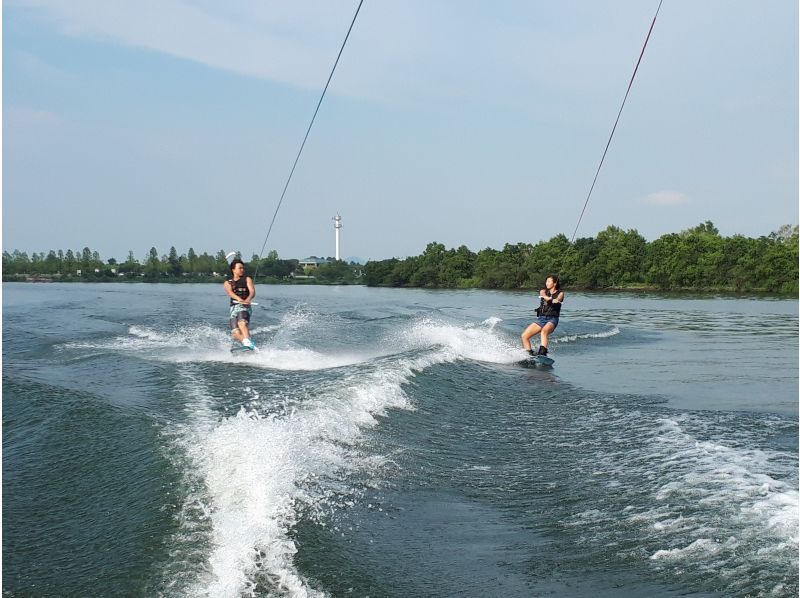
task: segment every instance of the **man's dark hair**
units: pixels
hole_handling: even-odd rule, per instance
[[[229,267],[231,274],[233,274],[234,266],[238,264],[242,264],[244,267],[244,262],[239,258],[234,258],[231,262]]]

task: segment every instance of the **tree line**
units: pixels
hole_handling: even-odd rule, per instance
[[[247,264],[247,273],[252,276],[257,268],[259,283],[302,282],[402,287],[511,289],[540,288],[547,275],[559,274],[564,285],[581,289],[650,288],[662,290],[717,290],[798,293],[798,226],[786,225],[766,236],[751,238],[738,235],[724,238],[709,220],[693,228],[648,242],[634,229],[626,231],[611,225],[595,237],[577,239],[572,245],[563,233],[536,244],[523,243],[506,244],[502,250],[487,248],[474,253],[465,246],[449,250],[442,243],[431,242],[420,256],[367,262],[366,266],[331,259],[315,269],[301,268],[297,259],[280,259],[273,249],[264,259],[254,254]],[[131,250],[123,263],[111,258],[104,262],[98,253],[87,247],[77,251],[52,250],[46,253],[3,252],[3,281],[38,279],[97,281],[130,280],[157,282],[197,282],[218,280],[229,272],[225,251],[197,254],[192,248],[180,256],[173,245],[168,253],[160,256],[154,246],[140,262]]]
[[[154,246],[140,262],[131,250],[126,260],[120,263],[114,258],[103,261],[98,252],[85,247],[81,250],[61,250],[29,254],[15,250],[11,252],[4,251],[2,257],[3,281],[31,280],[90,281],[134,280],[138,281],[191,282],[212,281],[229,274],[229,263],[223,249],[212,255],[206,252],[198,255],[192,247],[184,254],[179,255],[174,245],[168,253],[160,256]],[[362,272],[360,266],[326,258],[328,262],[314,269],[301,268],[298,259],[280,259],[273,249],[263,259],[254,253],[247,265],[247,274],[251,276],[258,270],[258,282],[312,281],[326,283],[355,283]]]
[[[509,289],[541,288],[547,275],[558,274],[563,285],[580,289],[649,288],[664,290],[706,290],[759,291],[796,294],[798,290],[798,226],[785,225],[767,236],[750,238],[739,235],[723,238],[712,222],[706,221],[693,228],[677,233],[666,234],[649,243],[634,229],[626,231],[611,225],[596,236],[578,239],[571,245],[565,235],[561,234],[533,245],[528,243],[506,244],[502,250],[487,248],[474,253],[465,246],[447,250],[442,243],[430,242],[421,256],[368,262],[363,273],[367,286]]]

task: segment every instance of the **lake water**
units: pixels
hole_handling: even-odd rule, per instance
[[[532,293],[260,285],[252,323],[259,354],[231,355],[222,285],[85,284],[3,284],[3,596],[735,596],[796,596],[798,592],[798,302],[794,300],[703,298],[569,293],[551,347],[553,369],[520,368],[519,336],[538,302]]]

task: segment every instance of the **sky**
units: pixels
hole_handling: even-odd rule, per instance
[[[357,0],[195,0],[3,0],[2,248],[29,252],[90,248],[106,259],[125,260],[130,250],[142,261],[153,246],[160,253],[240,251],[245,258],[261,252],[272,217],[312,115],[358,4]],[[419,255],[431,241],[478,250],[517,242],[536,243],[562,233],[571,238],[657,6],[658,0],[553,1],[365,0],[265,245],[284,259],[334,255],[333,216],[342,215],[342,257],[381,259]],[[723,235],[761,236],[798,221],[798,3],[794,0],[665,0],[577,236],[592,237],[610,225],[636,230],[649,241],[711,220]]]

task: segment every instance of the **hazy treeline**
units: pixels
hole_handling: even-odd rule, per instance
[[[430,243],[421,255],[407,258],[372,261],[363,266],[333,260],[313,270],[300,268],[298,259],[281,260],[274,250],[261,259],[254,254],[246,264],[247,275],[253,276],[257,265],[259,282],[365,283],[370,286],[511,289],[540,287],[548,273],[559,273],[564,284],[573,288],[596,289],[647,287],[665,290],[720,290],[798,293],[798,226],[786,225],[767,236],[752,238],[737,235],[722,238],[713,223],[707,221],[693,228],[648,242],[634,229],[626,231],[612,225],[593,238],[580,238],[571,246],[563,233],[534,245],[525,243],[508,244],[501,250],[487,248],[474,253],[465,246],[450,250],[440,243]],[[96,251],[85,247],[78,251],[52,250],[46,253],[3,252],[3,281],[47,279],[66,281],[143,281],[196,282],[217,280],[229,273],[225,252],[197,254],[192,248],[180,256],[174,246],[161,257],[154,246],[140,262],[131,250],[123,263],[111,258],[104,262]]]
[[[198,254],[191,248],[184,254],[178,255],[176,248],[171,246],[169,253],[160,257],[155,247],[151,248],[143,260],[139,261],[131,250],[123,263],[111,258],[104,262],[98,253],[85,246],[82,250],[52,250],[47,253],[34,253],[29,257],[24,251],[3,252],[3,278],[7,280],[19,277],[50,277],[62,280],[85,279],[103,280],[132,278],[150,280],[159,280],[180,278],[194,280],[229,274],[229,268],[224,251],[220,250],[214,256],[207,253]],[[298,260],[280,260],[275,251],[259,261],[259,277],[285,278],[298,268]],[[248,266],[248,274],[252,275],[259,256],[253,255]]]
[[[364,274],[366,284],[372,286],[509,289],[540,288],[550,273],[560,274],[562,283],[573,288],[596,289],[647,287],[665,290],[720,290],[798,293],[798,226],[786,225],[767,236],[750,238],[739,235],[723,238],[712,222],[708,221],[683,232],[667,234],[649,243],[634,229],[626,231],[612,225],[593,238],[579,238],[572,247],[563,233],[534,245],[526,243],[508,244],[501,250],[488,248],[474,253],[464,246],[449,250],[439,243],[430,243],[421,255],[400,260],[395,258],[367,263]]]
[[[77,251],[50,250],[46,253],[34,253],[30,256],[21,251],[3,252],[3,281],[29,280],[88,281],[122,281],[131,280],[151,282],[195,282],[212,281],[229,274],[229,263],[223,249],[212,255],[207,253],[197,254],[191,247],[186,254],[179,255],[174,245],[167,254],[160,256],[154,246],[140,262],[131,250],[123,263],[113,258],[103,261],[98,253],[87,247]],[[279,259],[277,252],[272,250],[263,259],[254,253],[246,264],[246,274],[252,276],[258,271],[257,282],[306,282],[349,284],[357,282],[362,273],[362,266],[328,258],[329,263],[324,263],[314,269],[300,267],[298,259]]]

